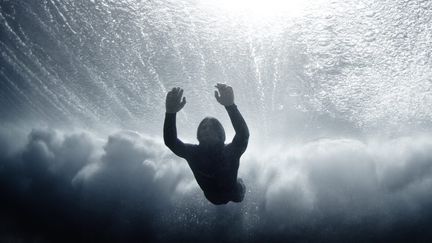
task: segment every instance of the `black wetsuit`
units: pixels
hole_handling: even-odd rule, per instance
[[[239,165],[239,159],[246,149],[249,137],[249,131],[245,121],[237,108],[235,104],[229,106],[225,106],[230,118],[236,133],[231,143],[222,145],[218,147],[206,148],[200,145],[183,143],[177,136],[176,123],[176,113],[166,113],[164,125],[164,140],[166,145],[177,155],[186,159],[199,185],[203,191],[207,199],[214,204],[223,204],[229,201],[239,202],[243,200],[245,191],[245,187],[241,179],[237,180],[237,176]]]

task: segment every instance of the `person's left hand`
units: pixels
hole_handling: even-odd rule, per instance
[[[232,87],[228,85],[220,83],[216,83],[218,84],[214,86],[219,90],[219,94],[217,91],[214,91],[215,97],[218,102],[222,105],[227,106],[233,105],[234,103],[234,93]]]
[[[179,87],[174,87],[176,88],[172,88],[172,90],[167,93],[166,100],[166,112],[169,113],[175,113],[179,111],[185,106],[186,102],[186,98],[184,97],[183,96],[183,100],[181,99],[183,94],[183,89],[182,89]]]

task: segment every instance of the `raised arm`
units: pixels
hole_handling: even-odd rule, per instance
[[[240,155],[243,154],[246,149],[248,143],[249,135],[249,130],[245,121],[234,102],[234,95],[232,87],[227,85],[218,83],[215,87],[218,88],[220,95],[215,90],[215,96],[217,100],[220,104],[224,105],[227,111],[236,133],[231,144]]]
[[[245,151],[248,143],[249,135],[249,131],[246,123],[240,112],[235,104],[229,106],[225,106],[226,109],[228,113],[236,133],[233,139],[232,143],[233,147],[234,145],[240,153],[241,154]]]
[[[166,109],[164,125],[163,132],[165,145],[174,153],[179,156],[185,158],[188,154],[188,147],[192,145],[183,143],[177,136],[176,123],[176,116],[177,112],[183,108],[186,103],[186,99],[184,96],[182,102],[181,99],[183,92],[183,90],[178,87],[173,89],[167,94],[166,101]]]

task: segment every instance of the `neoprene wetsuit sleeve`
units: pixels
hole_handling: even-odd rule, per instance
[[[183,158],[186,158],[188,154],[188,148],[189,144],[186,144],[181,141],[177,136],[176,123],[176,113],[165,113],[165,117],[164,126],[163,132],[165,145],[174,153],[179,156]]]
[[[232,144],[232,145],[239,154],[240,155],[244,153],[248,144],[249,134],[249,130],[247,125],[244,119],[235,104],[229,106],[225,106],[226,109],[228,113],[236,133],[233,139]]]

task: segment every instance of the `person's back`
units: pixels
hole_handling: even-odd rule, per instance
[[[220,104],[224,105],[229,115],[235,130],[236,134],[233,140],[230,144],[224,144],[225,138],[225,133],[223,128],[217,119],[210,117],[206,117],[200,124],[198,128],[197,137],[200,145],[186,144],[180,141],[177,137],[175,121],[177,112],[182,109],[186,102],[185,97],[180,103],[183,91],[179,88],[174,88],[167,94],[166,107],[167,109],[164,126],[164,136],[165,144],[177,155],[186,159],[199,185],[203,191],[207,199],[214,204],[224,204],[230,201],[240,202],[244,199],[245,187],[241,179],[237,179],[237,174],[239,166],[239,161],[247,146],[249,137],[249,130],[243,118],[234,103],[234,95],[231,87],[223,84],[219,84],[215,87],[219,88],[220,96],[215,90],[215,97]]]

